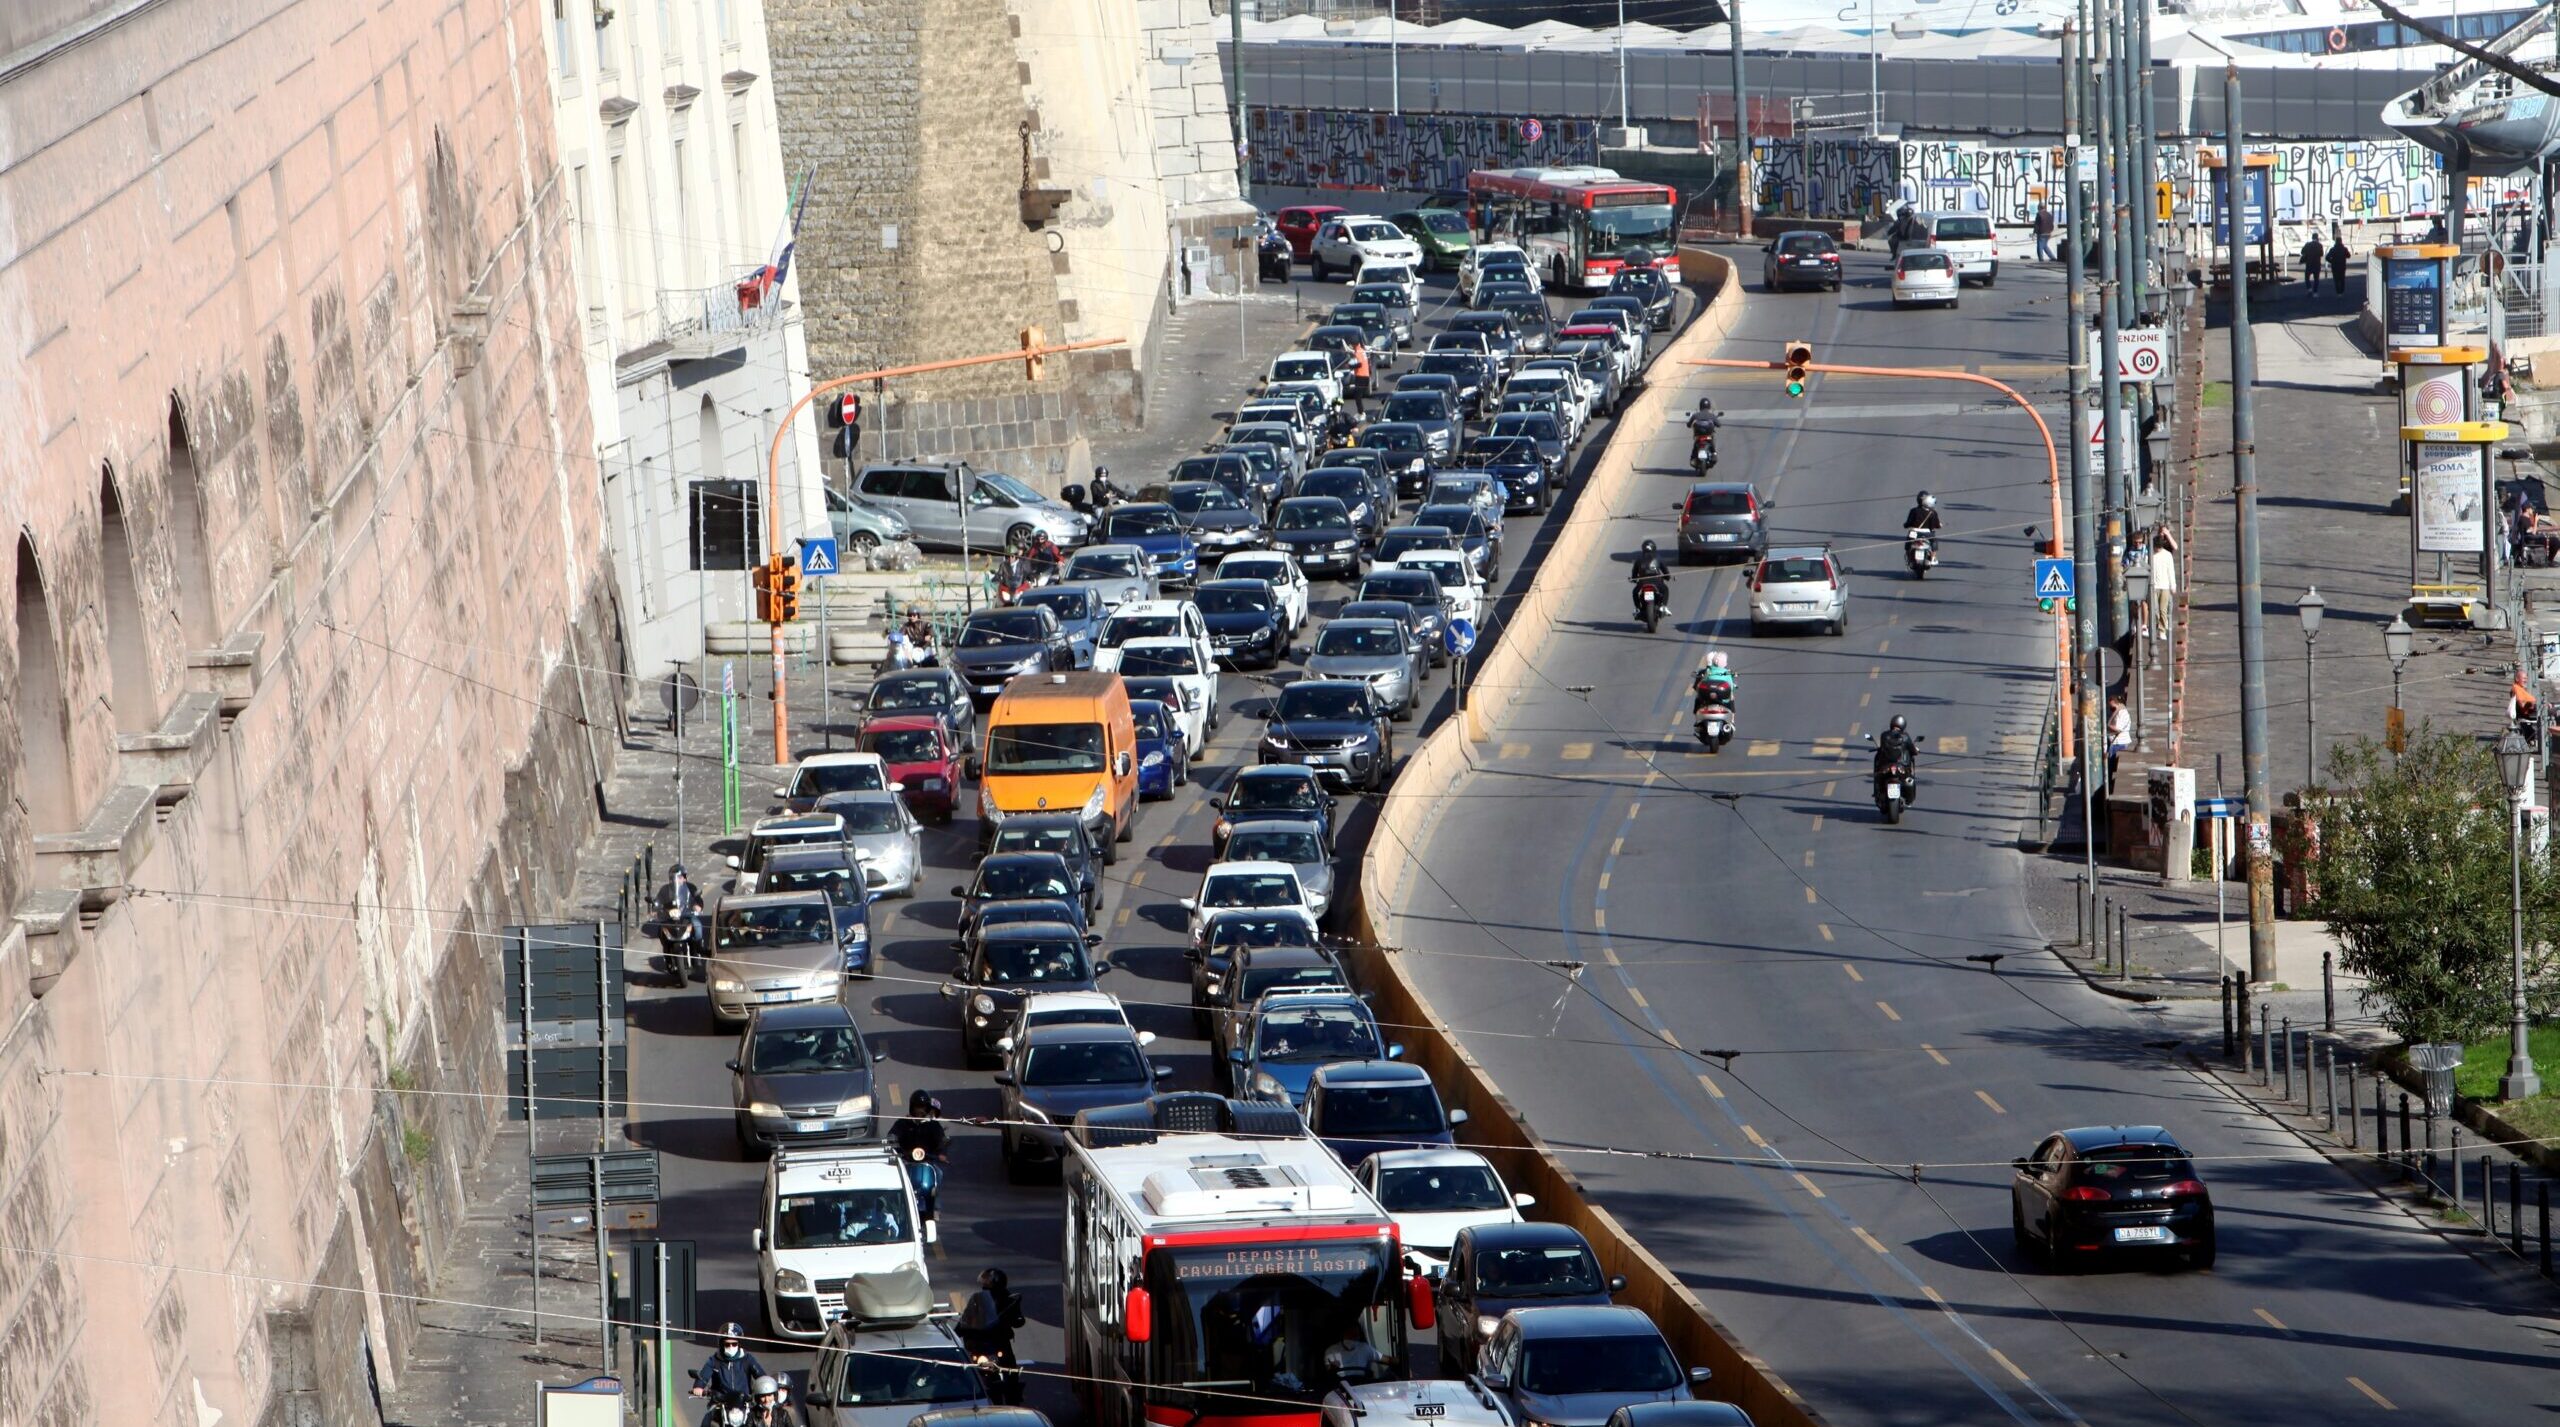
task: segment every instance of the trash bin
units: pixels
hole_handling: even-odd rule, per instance
[[[2421,1075],[2425,1101],[2436,1115],[2449,1115],[2452,1111],[2455,1092],[2455,1072],[2464,1059],[2464,1047],[2459,1043],[2419,1043],[2411,1045],[2409,1056],[2412,1067]]]

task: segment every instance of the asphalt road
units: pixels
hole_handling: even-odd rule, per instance
[[[1751,636],[1743,577],[1732,569],[1678,571],[1669,624],[1650,637],[1630,618],[1624,568],[1549,573],[1577,588],[1530,692],[1425,838],[1400,933],[1429,998],[1541,1132],[1560,1144],[1727,1157],[1724,1163],[1580,1154],[1574,1164],[1598,1194],[1755,1351],[1838,1424],[2364,1422],[2395,1412],[2446,1421],[2524,1421],[2560,1405],[2549,1292],[2473,1262],[2172,1061],[2150,1014],[2092,992],[2049,959],[2022,903],[2014,836],[2050,681],[2051,643],[2028,595],[2026,526],[2046,523],[2045,454],[2024,414],[1945,384],[1825,376],[1797,403],[1772,380],[1721,375],[1701,381],[1729,411],[1719,478],[1754,479],[1776,500],[1776,539],[1830,540],[1852,573],[1846,636]],[[2010,1238],[2007,1164],[2052,1129],[2090,1123],[2165,1123],[2197,1156],[2218,1208],[2221,1259],[2209,1273],[2115,1270],[2061,1278],[2030,1268]],[[1843,295],[1762,294],[1750,252],[1751,293],[1728,355],[1775,357],[1786,338],[1809,337],[1820,361],[1965,367],[2044,392],[2060,387],[2059,277],[2014,266],[1951,313],[1890,311],[1881,255],[1851,253]],[[1863,736],[1899,713],[1926,739],[1917,805],[1897,827],[1871,805]],[[1688,735],[1686,678],[1710,646],[1728,650],[1739,675],[1740,738],[1711,756]],[[1621,562],[1646,535],[1669,541],[1686,450],[1677,428],[1642,434],[1661,510],[1619,516],[1610,543]],[[1938,493],[1947,527],[1941,568],[1923,583],[1902,570],[1899,518],[1919,486]],[[2039,404],[2062,431],[2059,397]]]
[[[700,989],[662,986],[635,952],[630,1019],[634,1143],[662,1151],[662,1233],[698,1245],[698,1312],[707,1324],[736,1320],[758,1332],[759,1288],[750,1232],[757,1224],[764,1162],[743,1157],[734,1140],[725,1062],[735,1053],[736,1035],[715,1030]],[[1102,985],[1129,1006],[1134,1024],[1159,1036],[1151,1053],[1175,1067],[1175,1088],[1216,1088],[1206,1047],[1191,1024],[1182,897],[1192,893],[1211,858],[1209,800],[1251,758],[1258,723],[1234,715],[1258,709],[1298,668],[1294,659],[1275,672],[1221,673],[1221,697],[1227,713],[1187,788],[1170,801],[1145,805],[1137,833],[1110,874],[1099,927],[1115,971]],[[857,1021],[888,1057],[880,1068],[883,1127],[916,1087],[934,1092],[950,1117],[992,1116],[999,1107],[990,1072],[962,1067],[955,1007],[937,992],[950,967],[957,904],[947,893],[973,869],[977,829],[966,811],[946,827],[926,829],[927,872],[914,899],[881,902],[873,907],[881,971],[854,1000]],[[1002,1267],[1025,1298],[1030,1325],[1017,1344],[1027,1364],[1056,1366],[1063,1351],[1057,1265],[1059,1206],[1055,1187],[1007,1185],[994,1132],[955,1125],[938,1243],[927,1251],[936,1289],[963,1298],[984,1266]],[[1547,517],[1512,516],[1505,527],[1504,588],[1521,589],[1535,568]],[[1063,1383],[1033,1377],[1029,1402],[1064,1423],[1082,1416]],[[1343,876],[1355,867],[1370,819],[1355,797],[1344,799]],[[1602,420],[1585,439],[1560,509],[1569,509],[1581,475],[1609,439],[1611,423]],[[1340,583],[1317,582],[1311,621],[1297,648],[1302,657],[1323,617],[1346,596]],[[1229,402],[1189,419],[1196,434],[1178,443],[1186,451],[1225,425]],[[1427,328],[1455,310],[1447,277],[1435,278],[1425,312]],[[758,1347],[769,1368],[806,1369],[809,1352]],[[1312,307],[1343,299],[1344,284],[1304,282],[1302,297]],[[1428,696],[1441,708],[1450,700],[1449,669],[1434,670]],[[1395,724],[1400,755],[1428,724]],[[1134,485],[1151,474],[1121,471]]]

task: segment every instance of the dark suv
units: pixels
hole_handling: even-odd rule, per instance
[[[1782,233],[1764,247],[1764,287],[1773,292],[1796,288],[1812,288],[1840,292],[1843,281],[1843,265],[1838,243],[1827,234],[1801,230]]]
[[[982,708],[992,705],[1008,680],[1021,674],[1071,670],[1076,666],[1073,647],[1052,610],[1037,606],[1010,607],[971,613],[943,657],[946,664],[968,684],[973,702]]]
[[[1343,680],[1302,679],[1283,688],[1266,714],[1270,725],[1259,743],[1258,760],[1263,763],[1296,763],[1309,768],[1328,786],[1356,786],[1367,792],[1382,789],[1391,775],[1394,757],[1388,712],[1366,683]]]

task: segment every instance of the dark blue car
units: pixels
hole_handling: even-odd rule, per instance
[[[1315,1072],[1325,1065],[1401,1058],[1403,1047],[1387,1045],[1366,1002],[1352,992],[1279,992],[1266,995],[1254,1005],[1228,1056],[1229,1083],[1234,1098],[1284,1101],[1303,1108]]]
[[[1533,441],[1516,437],[1480,437],[1468,443],[1463,463],[1465,467],[1486,472],[1496,479],[1504,493],[1506,513],[1542,513],[1549,503],[1550,489],[1546,465]]]
[[[1289,638],[1279,600],[1267,582],[1243,578],[1205,580],[1194,593],[1209,634],[1214,656],[1234,667],[1275,668],[1288,651]]]
[[[1142,800],[1162,800],[1172,798],[1174,790],[1188,783],[1187,740],[1180,723],[1167,706],[1155,699],[1132,699],[1131,708],[1138,759],[1138,788]]]
[[[1198,546],[1177,509],[1165,502],[1143,502],[1118,505],[1105,514],[1093,543],[1134,545],[1146,552],[1160,584],[1190,584],[1198,574]]]
[[[1380,1150],[1447,1146],[1454,1143],[1454,1127],[1465,1122],[1465,1111],[1446,1111],[1427,1074],[1419,1067],[1391,1060],[1325,1065],[1315,1072],[1303,1107],[1309,1131],[1350,1168]]]

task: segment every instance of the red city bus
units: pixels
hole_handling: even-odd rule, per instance
[[[1668,186],[1632,181],[1605,167],[1581,167],[1480,170],[1469,174],[1467,189],[1479,241],[1510,241],[1522,246],[1551,289],[1602,288],[1629,264],[1670,269],[1676,245],[1676,192]]]
[[[1355,1324],[1384,1359],[1380,1376],[1403,1377],[1409,1368],[1408,1331],[1434,1328],[1430,1280],[1406,1271],[1394,1222],[1328,1150],[1308,1136],[1287,1107],[1233,1104],[1236,1133],[1166,1133],[1121,1129],[1069,1134],[1063,1172],[1066,1209],[1063,1259],[1066,1366],[1096,1427],[1319,1427],[1322,1393],[1333,1385],[1323,1357]]]

